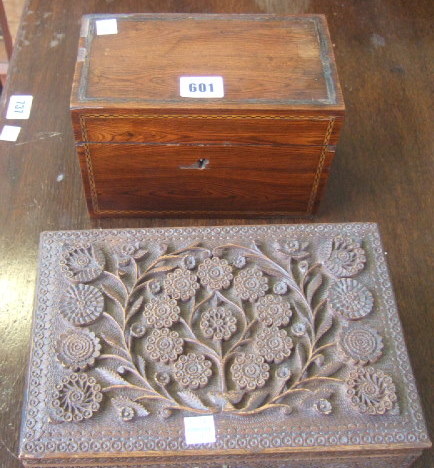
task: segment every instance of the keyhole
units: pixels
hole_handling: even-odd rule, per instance
[[[180,169],[197,169],[201,170],[205,169],[208,164],[209,164],[209,160],[205,158],[200,158],[202,159],[199,159],[195,162],[190,165],[186,166],[180,166]]]

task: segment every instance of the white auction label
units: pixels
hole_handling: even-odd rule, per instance
[[[6,119],[19,119],[24,120],[29,118],[32,105],[33,97],[32,95],[12,95],[10,98],[6,116]]]
[[[9,141],[16,141],[20,132],[21,128],[22,127],[15,126],[11,126],[5,125],[2,130],[0,134],[0,140]]]
[[[184,416],[185,439],[187,444],[195,444],[214,443],[216,440],[214,418],[211,414],[211,416],[185,417]]]
[[[95,25],[96,23],[96,34],[99,35],[103,35],[118,34],[117,21],[116,19],[108,19],[104,20],[96,20]]]
[[[195,76],[187,77],[180,77],[180,97],[197,98],[220,98],[224,97],[224,87],[223,78],[220,76]]]

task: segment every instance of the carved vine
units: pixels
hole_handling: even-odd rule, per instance
[[[53,406],[59,420],[66,421],[91,417],[99,408],[103,393],[108,395],[120,418],[125,421],[157,411],[161,418],[169,417],[173,411],[207,414],[220,412],[247,416],[278,408],[288,414],[307,396],[331,385],[344,385],[354,409],[371,414],[381,414],[392,409],[396,400],[395,388],[390,377],[366,365],[380,359],[383,347],[382,339],[377,331],[353,321],[362,319],[373,311],[374,297],[363,284],[352,278],[363,269],[366,259],[360,243],[338,236],[322,246],[323,259],[316,262],[310,260],[309,245],[296,240],[276,242],[267,252],[255,243],[245,245],[228,243],[211,249],[195,244],[171,251],[163,244],[157,254],[148,252],[141,243],[123,245],[115,254],[116,264],[114,273],[104,269],[108,260],[96,245],[66,246],[61,261],[62,271],[71,283],[58,305],[61,315],[74,327],[58,339],[56,355],[60,363],[74,372],[59,382],[53,394]],[[322,414],[329,414],[333,407],[327,398],[316,399],[313,407]],[[93,367],[99,382],[82,371]],[[86,330],[93,323],[98,323],[98,333]],[[340,371],[343,366],[351,368],[345,379]],[[348,325],[339,328],[336,315]],[[339,352],[344,359],[332,358]]]

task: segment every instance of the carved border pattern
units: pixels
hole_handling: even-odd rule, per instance
[[[220,434],[217,442],[208,446],[212,449],[267,449],[291,447],[400,444],[427,443],[428,440],[418,397],[404,342],[379,235],[375,224],[318,225],[233,227],[125,230],[48,232],[41,235],[40,272],[38,279],[37,297],[33,327],[32,353],[29,370],[25,418],[23,422],[21,445],[22,455],[60,452],[73,453],[125,451],[165,451],[188,450],[196,447],[186,445],[180,431],[178,437],[155,436],[151,434],[139,435],[132,433],[134,440],[129,437],[100,434],[94,438],[72,431],[69,438],[67,431],[62,432],[62,441],[52,435],[53,427],[47,420],[46,401],[50,398],[45,387],[51,378],[49,360],[50,350],[54,345],[52,338],[53,317],[50,313],[54,306],[51,295],[59,274],[54,266],[60,257],[63,244],[87,238],[90,243],[113,239],[160,241],[176,237],[180,241],[203,238],[224,241],[234,238],[258,240],[265,236],[279,238],[284,236],[293,238],[297,236],[305,241],[319,237],[331,237],[341,234],[361,238],[369,245],[374,257],[373,262],[377,297],[382,301],[381,307],[387,319],[386,324],[393,342],[392,351],[397,368],[395,373],[402,381],[399,391],[404,408],[398,423],[378,421],[349,427],[344,425],[332,428],[329,423],[326,430],[314,431],[294,427],[284,432],[254,434],[247,438],[243,432]]]

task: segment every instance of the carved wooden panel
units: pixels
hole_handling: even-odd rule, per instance
[[[330,454],[329,461],[319,461],[315,466],[358,466],[351,457],[351,449],[374,459],[404,450],[404,461],[429,445],[376,226],[370,224],[278,226],[51,232],[42,234],[39,279],[35,309],[32,352],[21,444],[21,457],[27,462],[68,465],[68,457],[82,457],[83,466],[98,465],[102,458],[91,458],[95,452],[114,465],[122,452],[122,463],[157,463],[149,457],[158,453],[160,466],[190,462],[209,464],[206,457],[240,466],[258,466],[261,451],[265,461],[276,455],[279,466],[301,466],[303,454],[322,449]],[[183,416],[214,414],[218,440],[214,444],[186,445],[183,432]],[[350,461],[334,462],[342,450],[350,452]],[[251,465],[245,463],[252,453]]]

